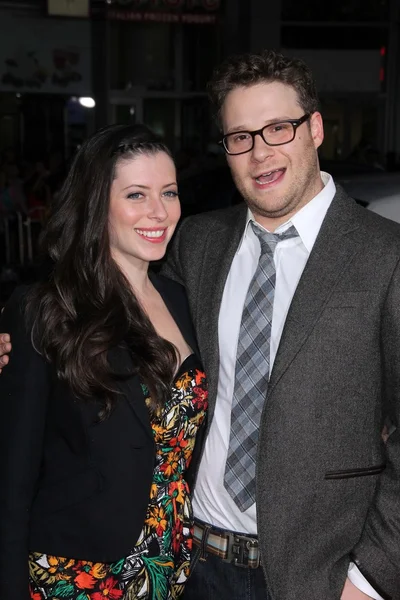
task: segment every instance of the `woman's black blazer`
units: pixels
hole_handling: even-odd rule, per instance
[[[28,551],[101,562],[111,562],[126,556],[136,542],[143,525],[148,503],[155,458],[155,449],[149,416],[138,377],[134,376],[118,384],[122,394],[111,416],[103,422],[98,422],[99,402],[78,402],[68,388],[57,379],[54,371],[33,348],[21,314],[22,301],[27,291],[26,287],[17,290],[8,303],[0,320],[0,331],[11,332],[13,348],[9,363],[0,378],[0,598],[20,600],[28,599]],[[178,284],[158,275],[152,279],[190,347],[197,349],[184,289]],[[121,348],[110,352],[110,362],[122,370],[132,368],[128,351]],[[200,453],[196,444],[196,456]]]

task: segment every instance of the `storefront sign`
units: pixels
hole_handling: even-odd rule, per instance
[[[144,22],[180,23],[187,24],[215,24],[221,11],[222,0],[113,0],[107,9],[107,14],[110,19]]]
[[[132,9],[137,9],[137,8],[149,10],[160,9],[166,10],[171,9],[175,10],[178,9],[183,9],[189,11],[196,9],[201,9],[213,11],[219,10],[222,4],[221,0],[112,0],[109,4],[115,7],[127,8]]]

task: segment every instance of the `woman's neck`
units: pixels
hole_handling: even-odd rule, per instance
[[[151,283],[148,274],[149,263],[148,262],[135,259],[130,260],[120,256],[114,256],[115,261],[127,279],[135,293],[136,296],[141,297],[145,297],[151,287]]]

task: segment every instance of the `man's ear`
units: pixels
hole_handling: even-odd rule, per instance
[[[324,139],[324,131],[322,115],[318,112],[313,112],[310,118],[310,127],[311,135],[313,139],[314,143],[316,149],[321,146]]]

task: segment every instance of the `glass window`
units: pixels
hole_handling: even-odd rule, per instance
[[[362,50],[373,49],[379,49],[383,46],[387,45],[388,35],[388,29],[386,26],[378,27],[354,27],[348,26],[344,27],[314,26],[305,26],[287,25],[282,27],[281,34],[282,47],[286,48],[331,49],[358,49]]]
[[[220,44],[221,36],[220,27],[218,23],[214,25],[188,25],[183,27],[183,48],[184,66],[183,85],[185,91],[205,91],[206,85],[213,69],[220,59]]]
[[[162,98],[145,98],[143,105],[143,120],[146,125],[163,138],[172,149],[176,148],[175,115],[175,100]]]
[[[364,0],[361,2],[358,0],[335,0],[335,2],[325,2],[321,0],[293,0],[282,0],[282,16],[283,20],[306,21],[385,21],[389,20],[389,4],[390,0]]]
[[[207,152],[207,147],[210,141],[211,134],[210,133],[212,127],[209,103],[207,98],[202,97],[183,100],[181,107],[181,144],[182,148],[187,148],[201,154]]]
[[[115,106],[115,123],[129,123],[133,124],[136,123],[136,113],[134,103],[132,105],[126,104],[120,104]]]
[[[118,21],[110,21],[110,50],[111,54],[110,67],[111,89],[126,89],[128,85],[143,86],[148,89],[157,90],[171,90],[174,86],[174,53],[175,25],[167,23],[142,23]]]

